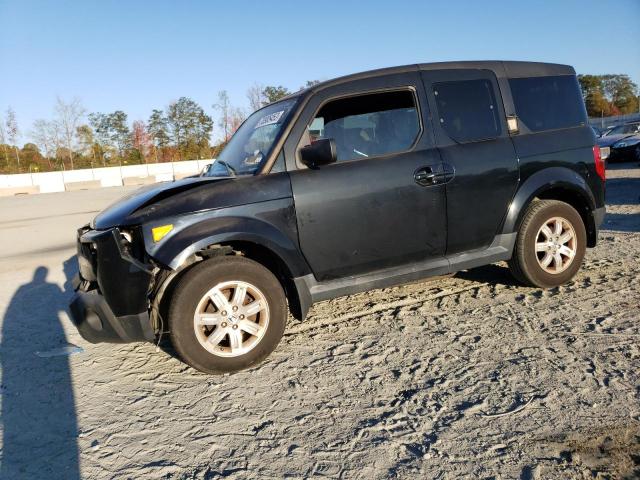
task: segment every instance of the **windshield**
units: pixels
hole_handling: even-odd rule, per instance
[[[269,154],[288,119],[290,113],[296,102],[294,98],[269,105],[253,113],[240,127],[235,133],[206,174],[206,176],[220,176],[253,175],[257,170],[262,162]]]
[[[605,136],[609,136],[621,134],[635,133],[639,130],[640,124],[631,124],[627,125],[621,125],[611,129],[605,133]]]

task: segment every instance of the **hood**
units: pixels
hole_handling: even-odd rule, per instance
[[[187,178],[180,180],[159,183],[143,187],[121,198],[98,214],[91,223],[91,227],[100,230],[131,224],[129,217],[138,210],[143,208],[148,205],[179,193],[204,185],[224,180],[227,178],[213,177],[198,177],[194,178]]]
[[[292,197],[291,186],[288,175],[284,172],[276,174],[232,177],[209,177],[189,178],[178,181],[158,184],[140,189],[114,203],[98,215],[91,224],[94,229],[102,230],[118,226],[142,225],[149,222],[157,222],[199,212]]]
[[[619,134],[617,135],[610,135],[598,138],[597,142],[600,147],[611,147],[615,143],[621,140],[632,137],[636,137],[638,134]]]

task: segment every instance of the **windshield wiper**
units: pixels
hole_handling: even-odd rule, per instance
[[[216,162],[223,165],[227,170],[227,171],[229,174],[229,176],[234,177],[236,176],[236,172],[234,168],[226,162],[222,160],[217,160]]]

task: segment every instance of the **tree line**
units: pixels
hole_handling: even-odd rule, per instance
[[[121,109],[111,112],[87,112],[79,98],[68,101],[58,97],[54,106],[52,119],[36,119],[29,130],[23,133],[19,127],[16,113],[10,105],[4,113],[0,113],[0,173],[16,173],[49,171],[199,159],[214,158],[249,114],[292,93],[289,89],[283,86],[266,86],[255,84],[247,90],[248,110],[232,105],[226,91],[220,91],[212,108],[220,117],[216,119],[221,135],[215,142],[211,140],[215,121],[201,105],[186,96],[172,102],[164,109],[153,109],[147,121],[137,120],[130,123],[127,113]],[[305,88],[320,82],[315,80],[306,82]],[[27,142],[18,147],[24,138]]]
[[[249,110],[232,105],[226,91],[219,91],[216,103],[210,106],[220,116],[216,119],[221,136],[213,143],[211,139],[215,121],[196,101],[183,96],[163,109],[154,109],[147,121],[137,120],[130,123],[127,113],[121,110],[110,112],[87,112],[79,99],[75,98],[69,101],[57,97],[52,119],[37,119],[24,135],[19,127],[16,112],[9,106],[0,118],[0,173],[15,173],[59,170],[210,158],[215,157],[249,113],[293,93],[281,84],[276,86],[255,84],[246,91]],[[638,86],[626,75],[611,75],[577,75],[589,117],[602,117],[639,112]],[[300,88],[308,88],[320,82],[313,79]],[[27,140],[22,147],[18,146],[23,139]]]
[[[608,74],[606,75],[578,75],[578,78],[589,117],[597,118],[635,113],[640,111],[639,100],[640,92],[637,85],[630,79],[628,75],[618,74]]]

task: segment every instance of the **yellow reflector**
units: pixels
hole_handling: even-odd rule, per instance
[[[153,240],[154,242],[158,242],[163,238],[173,229],[173,225],[171,224],[167,224],[169,225],[165,225],[153,228],[152,231]]]

